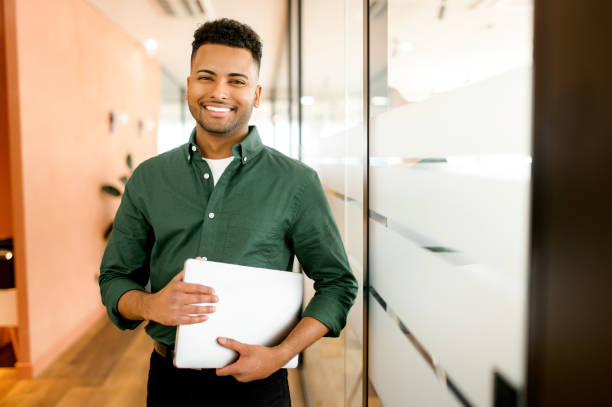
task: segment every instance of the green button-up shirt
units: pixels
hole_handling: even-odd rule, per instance
[[[303,164],[263,145],[255,127],[250,127],[248,136],[232,149],[233,159],[215,186],[209,168],[196,143],[194,129],[188,143],[145,161],[135,169],[126,186],[114,223],[113,230],[102,260],[99,281],[102,299],[112,322],[122,329],[134,329],[141,321],[126,320],[118,311],[117,304],[120,297],[129,290],[143,290],[150,278],[152,293],[162,289],[182,269],[186,259],[201,256],[213,261],[291,271],[295,254],[307,276],[314,280],[315,294],[301,315],[315,318],[331,329],[327,336],[338,336],[345,324],[348,312],[354,301],[358,284],[350,270],[343,244],[316,172]],[[150,321],[145,329],[152,338],[168,345],[174,343],[176,328]]]

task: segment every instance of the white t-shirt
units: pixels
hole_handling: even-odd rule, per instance
[[[204,158],[208,164],[211,170],[214,184],[215,185],[229,164],[233,161],[234,157],[230,156],[231,157],[220,159],[214,159]]]

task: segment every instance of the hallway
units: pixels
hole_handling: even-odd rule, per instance
[[[144,332],[144,324],[133,331],[121,331],[112,325],[106,316],[102,316],[87,332],[37,379],[17,381],[15,368],[0,368],[0,407],[45,407],[50,406],[63,407],[144,406],[146,399],[146,387],[149,357],[152,347],[151,339]],[[298,369],[289,369],[289,381],[293,407],[305,407]]]
[[[17,381],[15,370],[6,368],[0,371],[0,406],[44,406],[48,405],[67,406],[117,406],[144,405],[146,392],[146,381],[148,366],[148,354],[151,349],[151,342],[144,332],[144,325],[135,331],[122,332],[111,325],[107,318],[103,316],[96,324],[37,379]]]
[[[612,1],[555,2],[550,0],[264,0],[255,3],[236,0],[0,0],[0,406],[145,406],[152,340],[172,344],[179,319],[165,317],[170,301],[130,302],[128,298],[164,298],[161,294],[190,258],[303,274],[302,317],[312,304],[331,334],[303,349],[299,368],[288,370],[293,407],[612,407],[609,367],[612,363],[612,250],[612,193],[609,162],[612,155],[612,48],[606,38],[612,38]],[[248,287],[257,299],[238,298],[232,318],[253,311],[246,323],[231,319],[234,328],[253,324],[284,309],[278,298]],[[237,21],[221,23],[204,42],[197,27],[229,18]],[[159,332],[136,325],[122,325],[125,320],[149,320],[161,326]],[[261,298],[273,299],[276,309],[264,313],[257,306]],[[182,295],[188,317],[196,299]],[[107,249],[116,263],[100,261]],[[228,35],[218,27],[242,27]]]

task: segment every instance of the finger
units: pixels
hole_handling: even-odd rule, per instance
[[[179,316],[177,325],[187,325],[199,323],[203,322],[207,320],[208,320],[208,315],[184,315],[180,317]]]
[[[181,286],[182,291],[187,293],[200,294],[206,294],[210,295],[214,294],[214,289],[211,287],[200,284],[192,283],[183,283]]]
[[[184,274],[184,270],[180,270],[182,271],[180,272],[172,278],[171,282],[178,281],[182,281]]]
[[[199,256],[198,256],[194,259],[199,260],[203,259]]]
[[[223,346],[227,348],[232,349],[240,353],[240,354],[244,353],[247,349],[248,345],[245,344],[231,338],[219,337],[218,339],[218,343]]]
[[[214,306],[199,306],[192,305],[188,306],[184,306],[183,311],[187,314],[205,314],[214,313],[216,309],[215,308]]]
[[[216,375],[219,376],[227,376],[236,374],[241,372],[240,366],[238,366],[239,360],[222,368],[217,368],[216,371]]]
[[[215,295],[188,294],[187,294],[184,294],[181,298],[182,303],[187,305],[191,305],[205,303],[214,303],[218,302],[218,297]]]
[[[235,374],[234,377],[236,380],[242,383],[245,383],[250,381],[254,379],[248,379],[249,376],[245,374],[242,374],[238,373],[240,374]]]

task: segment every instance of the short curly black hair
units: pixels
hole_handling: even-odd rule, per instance
[[[228,46],[248,49],[251,53],[259,69],[261,63],[262,53],[262,43],[260,38],[256,32],[249,26],[232,19],[223,18],[203,23],[194,33],[194,39],[192,43],[192,48],[191,59],[192,63],[199,47],[204,44],[219,44]]]

